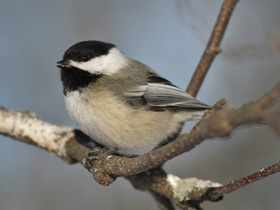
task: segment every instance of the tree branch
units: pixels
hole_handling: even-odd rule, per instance
[[[217,54],[221,53],[220,45],[232,13],[235,7],[238,2],[238,0],[225,0],[220,11],[211,35],[206,48],[197,67],[187,88],[186,92],[191,95],[195,97],[196,97],[197,94],[209,69],[213,61]]]
[[[219,200],[223,194],[228,193],[234,190],[279,171],[279,163],[269,168],[220,188],[213,189],[213,187],[219,187],[218,183],[200,180],[196,178],[181,179],[172,175],[168,175],[160,168],[152,168],[157,165],[161,164],[175,156],[193,148],[202,141],[209,138],[228,136],[237,126],[253,123],[268,123],[278,133],[280,129],[279,124],[271,124],[277,121],[280,113],[279,104],[274,104],[275,99],[280,95],[280,81],[274,88],[258,100],[244,105],[240,109],[235,110],[228,106],[223,106],[226,100],[222,100],[216,104],[192,130],[189,134],[182,134],[173,142],[163,147],[136,158],[127,158],[110,155],[101,157],[93,170],[93,174],[99,173],[99,183],[106,185],[110,184],[115,178],[115,176],[125,176],[137,189],[148,190],[161,195],[169,199],[179,207],[187,209],[199,209],[199,203],[205,200]],[[90,148],[96,146],[93,141],[80,131],[66,127],[53,125],[44,121],[30,112],[16,111],[0,108],[0,133],[6,135],[23,142],[32,144],[39,147],[50,151],[69,163],[79,162],[82,163],[85,152]],[[151,170],[136,174],[138,172],[150,169]]]

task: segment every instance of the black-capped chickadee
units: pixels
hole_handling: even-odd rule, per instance
[[[62,61],[57,62],[57,66],[61,69],[61,77],[66,107],[71,117],[80,127],[82,131],[100,144],[105,146],[110,149],[117,149],[118,153],[130,156],[133,155],[140,155],[175,139],[180,133],[185,121],[196,120],[200,119],[206,109],[211,108],[207,105],[200,102],[177,87],[167,80],[163,78],[153,70],[147,66],[135,60],[127,58],[112,44],[98,41],[84,41],[71,46],[65,53]]]

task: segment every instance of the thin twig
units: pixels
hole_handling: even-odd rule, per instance
[[[225,0],[220,11],[214,28],[203,55],[194,73],[186,91],[189,94],[195,97],[196,97],[197,94],[209,69],[213,61],[217,54],[221,53],[220,45],[224,34],[231,16],[233,11],[235,7],[238,2],[238,0]]]
[[[240,189],[240,188],[257,181],[264,178],[277,172],[280,172],[280,161],[275,164],[266,168],[263,169],[251,175],[244,177],[244,178],[232,181],[231,180],[229,184],[219,187],[215,188],[214,187],[212,192],[208,193],[208,195],[210,200],[212,199],[214,200],[221,196],[232,192],[236,190]]]

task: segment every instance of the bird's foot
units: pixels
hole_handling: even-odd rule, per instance
[[[85,153],[85,157],[82,162],[85,168],[86,168],[92,173],[93,177],[98,183],[102,185],[107,186],[113,182],[114,182],[117,177],[111,175],[107,173],[103,166],[103,160],[117,151],[116,149],[105,150],[99,147],[96,147],[91,150],[89,150]]]
[[[110,149],[110,150],[99,148],[101,147],[95,147],[91,150],[87,150],[85,154],[85,157],[82,162],[83,166],[91,172],[92,172],[93,162],[100,159],[101,157],[108,156],[113,154],[118,150],[116,149]]]

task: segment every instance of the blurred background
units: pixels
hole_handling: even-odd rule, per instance
[[[69,118],[64,105],[62,88],[56,63],[70,45],[83,40],[100,40],[115,43],[127,56],[141,61],[154,69],[180,87],[185,89],[201,56],[223,0],[220,0],[85,0],[76,1],[72,0],[0,0],[0,105],[7,108],[33,111],[46,120],[55,124],[77,127]],[[81,165],[67,165],[58,158],[43,150],[0,136],[0,210],[71,210],[80,209],[84,210],[101,209],[157,209],[152,197],[147,193],[134,190],[128,182],[121,178],[108,187],[99,186]],[[247,0],[239,2],[234,13],[222,44],[223,53],[217,57],[198,95],[198,99],[211,105],[225,96],[233,107],[238,107],[248,101],[256,99],[270,89],[280,79],[280,0]],[[227,184],[230,179],[238,179],[279,161],[280,141],[269,128],[253,126],[239,129],[228,139],[207,140],[191,151],[169,161],[165,166],[166,171],[182,177],[197,177]],[[228,195],[221,202],[215,203],[206,202],[202,205],[206,210],[239,209],[280,209],[279,195],[280,191],[280,175],[276,174]],[[194,123],[188,123],[185,128],[185,132],[192,127]]]

